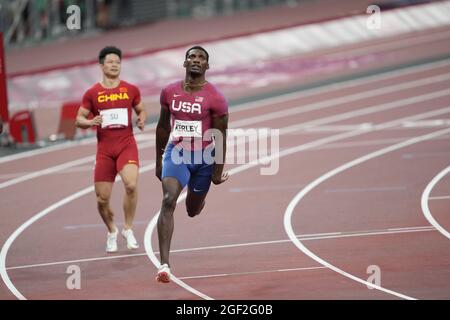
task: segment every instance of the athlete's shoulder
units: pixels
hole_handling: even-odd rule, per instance
[[[219,91],[218,87],[213,83],[209,81],[208,80],[206,87],[211,90],[215,90]]]
[[[210,82],[208,82],[206,87],[209,92],[215,94],[223,95],[222,91],[214,84]]]
[[[85,109],[91,110],[93,106],[93,102],[97,99],[97,97],[102,90],[104,88],[99,84],[101,83],[96,83],[86,90],[82,98],[82,107],[87,108]]]
[[[170,83],[163,88],[162,91],[164,91],[168,92],[176,90],[182,87],[181,86],[182,81],[178,80],[180,81],[175,81]]]
[[[103,90],[103,88],[100,84],[99,82],[98,82],[94,84],[85,91],[86,94],[96,93]]]
[[[180,86],[181,84],[180,80],[175,82],[169,83],[169,84],[162,88],[160,95],[160,104],[164,106],[167,106],[168,104],[168,97],[177,92],[177,86]]]
[[[131,83],[124,80],[120,80],[120,84],[119,87],[124,87],[134,90],[139,91],[139,89],[137,85]]]
[[[208,90],[210,95],[214,96],[217,98],[226,100],[224,95],[222,92],[215,84],[208,82],[207,86],[207,90]]]

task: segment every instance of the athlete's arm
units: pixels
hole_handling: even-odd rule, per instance
[[[135,106],[134,109],[138,117],[136,123],[139,129],[142,131],[144,130],[145,123],[147,118],[147,114],[145,110],[144,106],[142,102],[141,102]]]
[[[83,129],[87,129],[95,125],[96,126],[100,126],[102,122],[102,116],[98,115],[91,119],[88,119],[89,113],[90,115],[90,110],[87,109],[81,106],[78,111],[76,119],[76,126],[79,128]]]
[[[223,170],[226,157],[226,149],[228,121],[228,114],[221,116],[212,118],[212,128],[220,131],[221,136],[218,140],[218,137],[215,137],[217,142],[223,144],[220,146],[216,145],[215,156],[215,162],[214,169],[212,177],[212,182],[217,185],[227,180],[228,178],[228,172],[223,173]]]
[[[162,166],[162,157],[167,143],[170,136],[170,132],[171,128],[170,123],[170,111],[161,105],[160,115],[156,129],[156,169],[155,173],[157,177],[161,180]]]

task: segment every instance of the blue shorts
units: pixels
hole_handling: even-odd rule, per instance
[[[162,173],[162,179],[166,177],[175,177],[178,181],[183,189],[187,184],[189,189],[190,190],[195,193],[205,193],[209,191],[214,167],[214,148],[207,148],[197,151],[189,151],[177,146],[172,143],[169,143],[166,148],[163,156]]]

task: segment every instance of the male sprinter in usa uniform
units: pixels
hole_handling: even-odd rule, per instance
[[[173,213],[179,196],[184,187],[188,186],[186,202],[187,213],[191,217],[198,215],[205,205],[205,199],[209,189],[211,181],[215,184],[220,184],[228,179],[228,173],[223,173],[226,147],[226,133],[228,122],[228,105],[222,93],[213,85],[205,80],[205,73],[209,66],[208,62],[209,56],[206,50],[198,45],[187,50],[183,66],[186,70],[185,79],[168,85],[162,90],[160,98],[161,109],[156,131],[156,176],[162,181],[163,197],[161,209],[157,225],[161,264],[156,277],[157,282],[166,283],[170,281],[170,270],[169,257],[170,245],[174,227]],[[210,129],[214,129],[215,145]]]
[[[113,217],[114,215],[110,207],[110,198],[114,181],[117,173],[121,176],[126,192],[124,197],[123,206],[125,217],[124,227],[121,233],[126,240],[128,249],[135,249],[139,247],[132,231],[132,226],[137,204],[137,186],[139,162],[137,145],[134,138],[131,120],[133,108],[137,115],[137,126],[142,132],[147,116],[141,100],[139,88],[120,79],[121,63],[121,50],[115,47],[104,47],[99,54],[99,61],[103,74],[103,80],[87,90],[83,97],[82,104],[78,112],[76,122],[78,127],[85,129],[97,125],[97,151],[94,178],[98,210],[108,230],[106,252],[116,252],[118,229],[114,223]],[[90,113],[95,117],[88,119]]]

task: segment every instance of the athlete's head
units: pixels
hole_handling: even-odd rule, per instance
[[[186,69],[187,73],[189,73],[194,76],[203,75],[208,68],[209,70],[209,55],[207,51],[203,47],[199,46],[194,46],[186,51],[184,64],[183,65]]]
[[[121,61],[122,53],[120,49],[116,47],[111,46],[107,46],[102,49],[99,54],[99,63],[105,76],[112,78],[118,77],[120,75],[121,67]]]

